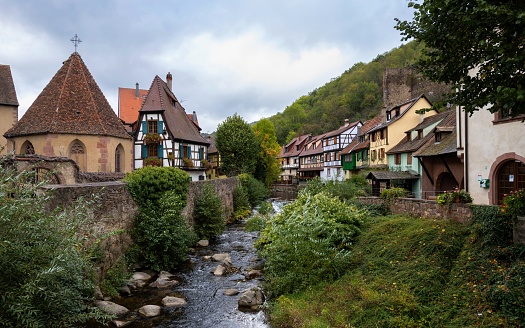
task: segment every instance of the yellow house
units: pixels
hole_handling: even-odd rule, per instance
[[[3,135],[8,141],[8,150],[18,154],[35,154],[50,157],[67,157],[73,159],[79,167],[80,171],[89,172],[131,172],[133,167],[132,138],[126,131],[125,127],[113,110],[78,53],[74,52],[65,62],[20,120]]]
[[[369,164],[370,168],[388,168],[388,156],[385,154],[407,136],[405,132],[411,129],[420,123],[426,117],[434,115],[438,113],[436,109],[431,109],[432,105],[425,95],[422,95],[403,103],[389,108],[383,109],[382,116],[382,123],[371,129],[367,133],[370,142],[369,155]],[[430,109],[428,112],[424,109]]]
[[[19,105],[9,65],[0,65],[0,155],[3,155],[7,153],[7,140],[1,135],[4,133],[14,125],[18,120],[18,107]]]

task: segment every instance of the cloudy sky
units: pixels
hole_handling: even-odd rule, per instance
[[[142,89],[148,89],[156,74],[165,79],[168,70],[173,76],[173,91],[188,113],[196,110],[203,132],[211,132],[229,116],[237,113],[249,122],[281,112],[296,99],[321,86],[358,62],[369,62],[378,55],[402,44],[399,32],[394,29],[394,18],[410,19],[413,11],[408,8],[408,0],[307,0],[106,0],[0,0],[0,64],[10,65],[20,105],[19,116],[23,114],[74,50],[71,39],[76,33],[81,40],[78,51],[115,111],[118,111],[118,87],[134,88],[137,82]]]

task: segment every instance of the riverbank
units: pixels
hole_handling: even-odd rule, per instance
[[[367,220],[349,258],[352,267],[336,282],[323,282],[305,292],[278,297],[272,304],[270,314],[272,327],[475,327],[517,327],[525,325],[525,296],[522,291],[525,278],[525,247],[512,244],[512,227],[495,207],[492,212],[485,208],[469,225],[441,219],[413,218],[402,216],[373,217]]]

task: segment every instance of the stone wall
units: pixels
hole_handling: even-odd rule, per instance
[[[53,209],[58,207],[65,208],[71,206],[76,199],[83,198],[89,200],[95,200],[95,206],[89,208],[86,225],[80,233],[87,238],[87,248],[98,243],[99,278],[123,256],[125,251],[131,246],[132,242],[130,234],[134,218],[138,208],[127,188],[126,184],[122,182],[104,182],[69,185],[50,185],[43,187],[44,191],[52,193],[48,208]]]
[[[299,186],[295,185],[275,184],[271,186],[270,190],[270,194],[272,198],[276,198],[284,200],[292,200],[296,199],[298,194]]]
[[[125,252],[132,244],[130,233],[138,207],[134,201],[125,183],[115,181],[113,182],[103,182],[66,185],[50,185],[42,187],[43,192],[51,193],[51,197],[48,203],[49,209],[66,208],[70,206],[78,199],[95,200],[96,205],[88,209],[86,225],[80,233],[88,239],[87,246],[90,247],[96,243],[100,251],[98,256],[99,260],[99,278],[123,256]],[[231,215],[233,208],[233,195],[237,182],[237,178],[229,178],[204,181],[191,182],[187,198],[187,205],[182,214],[193,224],[192,215],[195,197],[204,183],[211,183],[224,203],[227,217]]]
[[[453,220],[459,222],[465,223],[469,222],[472,217],[470,206],[470,204],[456,203],[448,205],[440,205],[435,201],[410,198],[398,198],[389,206],[390,210],[393,214],[398,214],[409,215],[415,217],[436,218]],[[359,197],[358,200],[363,203],[370,204],[381,204],[385,201],[378,197]]]
[[[389,68],[385,70],[383,77],[383,96],[384,106],[387,108],[406,102],[408,100],[416,98],[423,94],[432,102],[438,102],[443,100],[442,94],[449,91],[449,87],[446,85],[436,83],[424,78],[414,70],[410,68]]]
[[[199,194],[199,189],[205,184],[209,183],[213,184],[217,193],[221,199],[225,207],[226,213],[226,218],[229,218],[231,216],[233,209],[233,194],[238,182],[238,178],[233,177],[232,178],[216,179],[204,181],[195,181],[191,182],[190,187],[187,198],[187,205],[184,209],[182,215],[186,217],[193,226],[192,212],[193,213],[195,197]]]

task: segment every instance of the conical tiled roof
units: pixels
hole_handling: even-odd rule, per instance
[[[66,134],[99,135],[127,138],[131,138],[120,120],[115,113],[78,53],[75,52],[64,62],[62,66],[15,126],[6,132],[5,137],[11,137],[36,134]]]
[[[150,88],[147,96],[140,111],[141,113],[156,112],[162,112],[164,117],[166,126],[171,136],[175,139],[200,143],[204,144],[208,144],[208,141],[200,134],[199,129],[196,124],[192,122],[175,96],[164,81],[157,75],[154,79]]]

